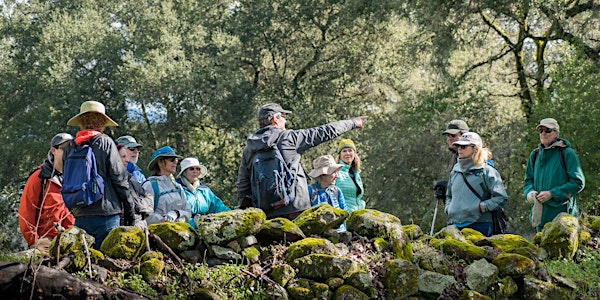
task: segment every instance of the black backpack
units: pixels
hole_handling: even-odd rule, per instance
[[[250,166],[251,179],[251,188],[254,202],[253,206],[261,209],[265,211],[276,209],[286,206],[295,199],[295,192],[297,181],[297,177],[291,171],[284,160],[276,144],[270,148],[256,152],[253,156]]]

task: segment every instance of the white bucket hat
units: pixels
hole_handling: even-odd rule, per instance
[[[341,169],[344,166],[336,163],[334,158],[330,155],[325,155],[317,158],[313,161],[313,169],[308,175],[313,178],[316,178],[324,174],[331,174]]]
[[[188,168],[193,167],[198,167],[201,169],[198,178],[202,178],[206,176],[208,172],[207,168],[204,165],[200,164],[199,160],[196,158],[192,157],[188,157],[181,161],[180,166],[181,164],[181,170],[178,175],[178,177],[181,177],[182,173]]]
[[[82,103],[80,107],[80,113],[68,120],[67,125],[72,126],[78,126],[78,120],[80,116],[86,113],[90,112],[94,112],[99,113],[104,116],[106,121],[105,126],[118,126],[118,124],[109,117],[106,114],[105,106],[101,103],[96,101],[87,101]]]

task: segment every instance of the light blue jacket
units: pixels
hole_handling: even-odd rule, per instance
[[[338,177],[336,181],[336,185],[343,194],[346,204],[346,211],[351,212],[356,210],[365,209],[365,201],[361,200],[364,194],[364,187],[360,176],[360,172],[355,172],[354,175],[356,180],[356,184],[352,179],[350,175],[350,166],[341,161],[339,163],[343,165],[338,174]],[[357,185],[360,187],[360,194],[356,195],[358,190]]]
[[[461,174],[463,172],[457,162],[451,172],[446,195],[445,211],[449,217],[452,223],[465,226],[475,222],[492,222],[491,211],[504,207],[508,200],[507,194],[498,171],[493,167],[486,163],[480,167],[472,166],[464,173],[471,186],[486,200],[483,201],[469,189]]]
[[[138,183],[143,184],[146,180],[146,178],[142,171],[135,163],[129,162],[128,162],[127,166],[127,170]]]
[[[192,218],[189,223],[196,229],[195,221],[194,220],[196,215],[204,215],[208,214],[221,212],[230,210],[230,208],[225,205],[220,198],[216,196],[208,186],[201,184],[198,187],[195,191],[190,190],[187,185],[183,184],[181,178],[177,178],[177,182],[182,186],[185,192],[186,199],[191,208]]]

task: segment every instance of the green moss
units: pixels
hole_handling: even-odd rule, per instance
[[[403,232],[407,235],[409,239],[413,240],[423,236],[423,232],[419,226],[415,224],[411,224],[409,225],[404,225],[402,226]]]
[[[467,241],[471,242],[474,244],[482,240],[486,239],[486,236],[485,236],[480,232],[476,230],[469,228],[465,228],[461,229],[461,231],[462,235],[463,234]]]
[[[344,284],[344,279],[343,279],[339,277],[331,277],[326,280],[326,284],[330,287],[330,290],[335,290],[337,289]]]
[[[164,261],[156,258],[152,258],[143,262],[139,266],[139,272],[145,280],[150,281],[148,282],[153,282],[159,279],[163,272],[165,267]]]
[[[383,280],[383,284],[385,288],[386,298],[391,299],[403,299],[418,292],[418,268],[414,265],[407,261],[402,259],[395,259],[384,262],[384,266],[386,269],[385,275]]]
[[[289,294],[291,299],[313,299],[314,297],[309,281],[305,279],[297,279],[289,283],[286,289]]]
[[[194,247],[199,239],[198,238],[196,233],[189,223],[183,222],[162,222],[164,223],[152,224],[148,227],[149,232],[160,237],[164,243],[174,250],[179,250],[181,251],[190,249]]]
[[[379,252],[383,252],[389,248],[389,243],[383,238],[377,237],[372,240],[372,243],[375,250]]]
[[[249,234],[253,234],[256,233],[266,218],[266,214],[262,210],[258,209],[246,209],[241,221],[241,225],[235,228],[236,236],[241,236]]]
[[[121,226],[112,230],[104,240],[101,246],[101,251],[107,255],[113,258],[132,260],[136,259],[142,252],[145,246],[145,233],[140,229],[129,226]]]
[[[366,272],[366,266],[355,261],[349,258],[325,254],[311,254],[294,260],[293,264],[298,270],[297,275],[300,277],[325,280],[331,277],[337,277],[346,278],[358,272]]]
[[[306,238],[290,245],[286,251],[287,257],[287,262],[292,262],[296,259],[313,253],[329,254],[333,254],[338,253],[333,243],[328,240],[320,238]]]
[[[277,265],[272,267],[271,271],[270,276],[274,281],[283,287],[284,287],[296,276],[296,272],[294,270],[290,265],[286,264],[281,264],[283,265]]]
[[[256,245],[249,247],[242,250],[242,256],[246,258],[249,262],[257,262],[260,258],[260,251]]]
[[[141,257],[140,256],[140,261],[147,261],[147,260],[155,258],[155,259],[164,260],[164,254],[158,251],[150,251],[143,253]]]
[[[430,245],[435,248],[440,249],[445,253],[449,255],[455,255],[466,260],[467,261],[471,262],[485,257],[486,253],[485,249],[471,244],[452,239],[443,240],[439,239],[433,239],[430,241]]]
[[[319,235],[330,229],[338,228],[347,218],[349,214],[348,212],[342,209],[335,208],[328,204],[317,205],[304,211],[293,221],[302,231],[306,235],[318,234]]]
[[[498,267],[500,275],[505,276],[517,277],[526,275],[528,274],[532,274],[536,266],[534,261],[524,256],[518,254],[506,253],[501,253],[491,262]]]
[[[349,285],[343,285],[336,290],[333,299],[343,299],[362,300],[366,300],[370,298],[364,293],[354,287],[353,287]]]

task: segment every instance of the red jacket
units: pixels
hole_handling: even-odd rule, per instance
[[[50,163],[46,161],[41,167],[29,176],[22,195],[18,212],[20,229],[29,246],[35,243],[38,238],[46,237],[51,239],[57,235],[57,230],[53,223],[58,223],[65,228],[71,228],[74,224],[74,218],[65,205],[61,195],[61,184],[57,175],[47,179],[45,189],[43,193],[44,196],[42,200],[40,196],[42,192],[42,178],[49,176],[52,171],[48,172],[47,167]],[[37,227],[38,222],[37,213],[41,212],[39,219],[39,224]]]

